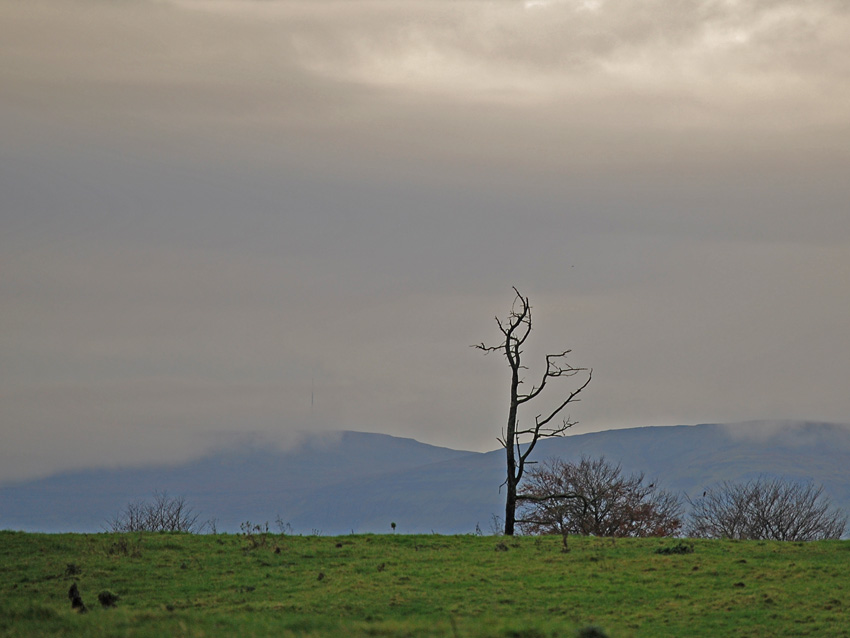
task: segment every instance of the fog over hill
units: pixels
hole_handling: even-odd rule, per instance
[[[184,497],[203,520],[215,518],[218,531],[236,532],[244,521],[273,524],[278,518],[300,533],[343,534],[353,532],[388,532],[393,521],[401,533],[470,533],[478,526],[487,533],[493,516],[501,514],[504,501],[498,490],[504,474],[504,450],[481,453],[435,447],[409,439],[369,433],[345,432],[337,436],[306,437],[299,446],[286,450],[253,444],[235,446],[198,460],[175,466],[79,471],[0,487],[0,528],[55,532],[66,531],[95,532],[129,502],[150,497],[155,489]],[[850,425],[807,422],[750,422],[746,423],[633,428],[590,433],[540,441],[533,458],[599,456],[621,463],[626,471],[641,471],[667,489],[691,495],[720,480],[738,481],[765,474],[823,483],[834,504],[850,512]]]

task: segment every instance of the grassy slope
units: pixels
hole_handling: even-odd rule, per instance
[[[850,636],[850,542],[795,543],[695,541],[693,554],[659,555],[654,550],[676,544],[670,540],[621,540],[572,538],[570,553],[562,553],[560,538],[445,536],[359,536],[325,537],[146,535],[42,535],[0,531],[0,636],[390,636],[503,637],[572,636],[577,628],[598,624],[613,638],[639,636]],[[90,611],[82,615],[72,611],[66,593],[75,580]],[[121,597],[117,607],[105,610],[97,603],[97,593],[107,589]],[[79,575],[65,575],[70,562],[80,569]]]

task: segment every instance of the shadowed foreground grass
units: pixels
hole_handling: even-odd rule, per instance
[[[533,638],[575,635],[582,627],[597,626],[612,638],[643,636],[850,636],[850,543],[839,541],[811,543],[684,541],[694,552],[659,554],[656,550],[678,546],[679,540],[570,538],[570,553],[561,552],[561,538],[448,536],[360,535],[333,537],[153,534],[47,535],[0,531],[0,636],[419,636]],[[88,613],[73,612],[67,591],[76,581]],[[106,590],[119,597],[116,607],[102,608],[97,595]]]

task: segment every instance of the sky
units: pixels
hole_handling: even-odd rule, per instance
[[[500,341],[494,317],[508,314],[515,286],[532,301],[534,326],[526,360],[531,384],[544,354],[569,349],[572,365],[593,368],[593,380],[571,411],[576,433],[622,427],[781,419],[850,420],[850,3],[834,0],[0,0],[0,483],[79,468],[177,462],[247,438],[285,445],[302,432],[351,429],[392,434],[459,449],[494,450],[507,415],[508,369],[504,359],[469,346]],[[541,411],[570,387],[566,383],[539,399]]]

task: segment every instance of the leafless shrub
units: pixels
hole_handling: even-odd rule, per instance
[[[724,482],[706,490],[702,497],[689,501],[691,509],[687,532],[690,537],[801,541],[837,539],[843,535],[847,524],[847,515],[837,508],[833,508],[821,485],[815,485],[810,482],[797,482],[763,476],[749,482],[735,483]]]
[[[270,535],[268,521],[263,524],[256,524],[249,521],[245,521],[240,526],[242,536],[246,541],[245,551],[251,551],[266,546],[269,541]]]
[[[184,497],[171,497],[165,491],[161,492],[156,491],[153,495],[153,501],[138,501],[129,503],[127,507],[106,523],[106,530],[114,532],[178,532],[199,533],[205,525],[198,523],[199,514],[195,513],[192,507],[187,504]]]
[[[491,514],[491,517],[489,525],[489,529],[490,535],[497,536],[503,535],[504,525],[503,519],[495,514]]]
[[[276,526],[278,527],[279,533],[283,536],[290,535],[288,536],[294,535],[294,530],[290,523],[283,520],[280,515],[277,515],[275,521]]]
[[[620,467],[601,458],[595,459],[584,457],[576,464],[557,459],[551,459],[530,471],[524,487],[520,525],[523,532],[530,534],[560,534],[565,537],[570,534],[612,537],[642,537],[675,535],[683,525],[682,507],[677,497],[669,492],[658,488],[654,483],[646,484],[642,473],[625,476]]]

